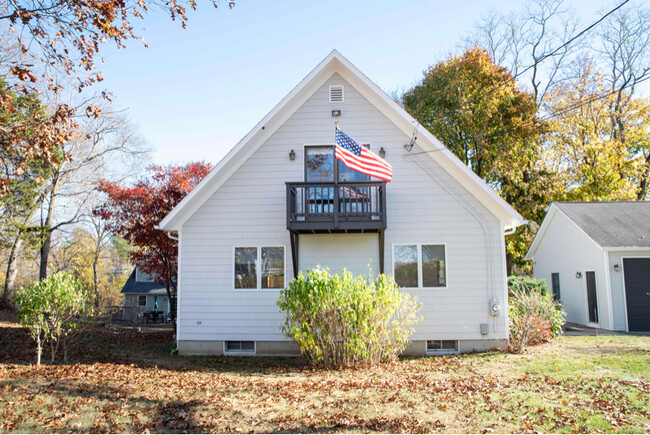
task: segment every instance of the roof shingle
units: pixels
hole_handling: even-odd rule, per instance
[[[136,294],[147,294],[154,291],[161,290],[166,290],[165,286],[154,282],[139,282],[135,280],[136,275],[136,271],[135,267],[132,273],[127,280],[122,289],[120,293],[125,294],[125,293]]]
[[[650,247],[650,201],[640,201],[632,202],[623,201],[619,202],[557,202],[553,203],[601,247]]]

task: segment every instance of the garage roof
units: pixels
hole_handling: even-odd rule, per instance
[[[554,204],[601,247],[650,247],[650,201],[644,201],[626,202],[555,202]]]

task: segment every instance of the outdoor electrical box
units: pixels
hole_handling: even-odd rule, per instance
[[[487,323],[484,323],[480,324],[480,330],[482,335],[488,335],[489,331],[489,326]]]
[[[501,311],[501,309],[500,302],[496,299],[492,299],[490,302],[490,314],[493,316],[499,316]]]

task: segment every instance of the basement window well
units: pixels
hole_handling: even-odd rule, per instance
[[[255,353],[255,341],[225,341],[225,353]]]
[[[459,352],[458,340],[427,340],[427,348],[426,353],[432,355],[438,355],[455,354]]]

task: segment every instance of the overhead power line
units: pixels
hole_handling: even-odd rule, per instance
[[[621,8],[631,0],[624,0],[623,2],[613,9],[608,12],[595,22],[593,23],[573,37],[555,49],[551,52],[540,57],[536,62],[539,63],[553,56],[566,47],[578,39],[591,30],[604,20],[609,16]],[[513,80],[525,73],[534,67],[537,64],[532,64],[523,70],[513,77]]]

